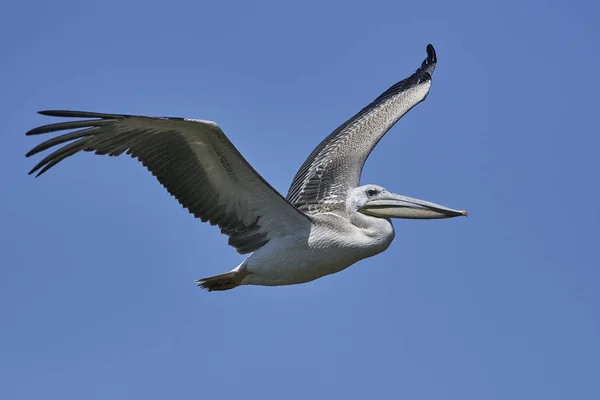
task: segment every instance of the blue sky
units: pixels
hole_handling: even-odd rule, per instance
[[[0,232],[0,399],[252,398],[271,399],[341,398],[480,399],[600,399],[600,275],[598,257],[598,101],[600,57],[597,2],[498,1],[494,2],[225,2],[7,1],[0,14],[2,134]],[[240,151],[275,188],[285,193],[298,166],[323,137],[395,82],[413,72],[424,58],[426,43],[434,43],[439,59],[430,96],[392,129],[368,159],[361,183],[378,183],[394,191],[469,211],[469,217],[437,221],[395,221],[396,239],[385,253],[357,264],[343,272],[305,285],[278,288],[246,287],[223,293],[207,293],[195,287],[193,279],[227,271],[242,260],[217,230],[190,217],[139,164],[128,158],[111,159],[84,154],[71,158],[37,180],[25,174],[37,161],[23,155],[42,138],[25,137],[24,131],[53,120],[34,114],[41,109],[68,109],[199,118],[217,121]]]

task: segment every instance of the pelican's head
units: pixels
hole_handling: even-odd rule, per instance
[[[354,189],[349,193],[348,200],[348,205],[352,207],[357,211],[363,214],[376,217],[385,218],[424,219],[429,219],[448,218],[460,216],[466,216],[467,212],[463,210],[456,210],[422,200],[408,197],[390,192],[381,186],[368,184]]]

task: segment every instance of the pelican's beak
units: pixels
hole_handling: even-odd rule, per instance
[[[369,201],[362,207],[358,211],[364,214],[378,217],[393,218],[416,219],[427,219],[450,218],[460,216],[467,216],[467,212],[463,210],[456,210],[422,200],[412,198],[393,193],[385,193],[375,199]]]

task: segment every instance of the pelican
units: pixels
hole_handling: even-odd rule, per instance
[[[278,286],[305,283],[343,270],[363,259],[377,255],[389,247],[396,234],[390,218],[429,219],[467,216],[467,212],[394,193],[374,184],[359,186],[363,165],[376,144],[401,117],[426,98],[429,92],[437,59],[434,47],[430,44],[426,47],[427,56],[415,73],[392,86],[360,111],[337,128],[316,147],[299,169],[285,198],[263,179],[238,151],[215,122],[188,118],[157,117],[61,110],[39,111],[41,115],[81,119],[41,126],[28,131],[27,136],[74,129],[41,143],[25,155],[29,157],[55,146],[62,145],[43,159],[28,173],[40,175],[63,160],[83,150],[101,155],[118,156],[124,153],[138,159],[179,203],[198,219],[218,227],[238,253],[249,255],[238,266],[223,274],[196,280],[197,285],[209,291],[229,290],[242,285]]]

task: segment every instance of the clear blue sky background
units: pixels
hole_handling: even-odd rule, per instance
[[[600,6],[594,1],[399,2],[229,2],[7,1],[0,8],[1,75],[0,240],[0,399],[205,399],[220,398],[301,399],[600,399],[599,191],[598,71],[600,67]],[[397,236],[389,250],[338,274],[304,285],[278,288],[246,287],[223,293],[208,293],[195,287],[193,279],[227,271],[242,261],[217,229],[191,218],[140,165],[128,158],[111,159],[82,154],[68,160],[38,180],[25,174],[38,161],[23,155],[43,138],[25,137],[26,130],[55,120],[36,115],[37,110],[58,108],[190,117],[217,121],[246,158],[284,194],[298,166],[323,137],[388,87],[414,71],[425,56],[425,45],[432,42],[440,56],[430,96],[392,129],[368,159],[362,183],[378,183],[391,190],[470,211],[469,217],[438,221],[395,221]]]

